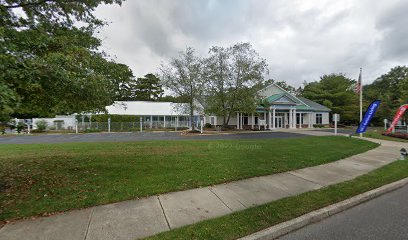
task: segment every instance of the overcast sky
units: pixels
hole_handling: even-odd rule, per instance
[[[206,56],[209,48],[214,45],[227,47],[238,42],[250,42],[259,54],[267,61],[269,68],[269,78],[286,81],[294,86],[298,86],[305,81],[309,82],[317,80],[324,74],[341,72],[352,78],[358,78],[359,67],[363,67],[363,82],[367,84],[396,65],[407,65],[408,59],[408,0],[230,0],[126,0],[122,6],[101,6],[96,11],[96,16],[111,23],[104,27],[99,36],[103,39],[103,49],[115,56],[117,61],[129,65],[137,77],[153,72],[157,72],[161,63],[165,63],[188,46],[195,48],[200,56]]]

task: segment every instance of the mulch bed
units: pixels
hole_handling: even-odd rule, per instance
[[[407,139],[408,141],[408,133],[393,133],[387,134],[383,133],[382,135],[392,137],[404,139]]]

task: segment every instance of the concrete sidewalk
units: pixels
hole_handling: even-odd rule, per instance
[[[282,198],[321,188],[325,186],[349,180],[392,162],[399,158],[399,149],[408,144],[378,140],[370,140],[383,145],[370,151],[328,164],[272,175],[252,178],[244,180],[202,188],[170,193],[146,198],[93,207],[87,209],[71,211],[66,213],[48,217],[43,217],[33,220],[26,220],[8,224],[0,228],[0,240],[29,239],[59,239],[66,240],[71,239],[90,240],[117,239],[124,240],[142,238],[175,228],[224,215],[257,205],[273,201]]]

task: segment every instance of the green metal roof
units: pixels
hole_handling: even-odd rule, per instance
[[[318,111],[322,111],[328,112],[332,111],[328,108],[320,104],[303,97],[297,97],[306,104],[310,106],[313,110]]]
[[[269,104],[274,104],[274,102],[285,96],[294,102],[297,105],[287,104],[290,105],[293,109],[293,106],[296,110],[311,111],[320,111],[327,112],[331,111],[330,109],[322,105],[310,100],[303,97],[294,97],[287,93],[281,93],[279,94],[275,94],[270,96],[265,99]],[[257,112],[264,112],[264,106],[259,105],[258,107],[257,105]],[[279,105],[286,105],[283,103],[279,103]]]
[[[271,96],[270,96],[267,98],[265,99],[270,103],[271,103],[277,100],[286,95],[285,93],[280,93],[282,94],[275,94]]]

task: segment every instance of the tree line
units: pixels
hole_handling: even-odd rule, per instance
[[[325,106],[331,109],[333,113],[341,114],[341,123],[349,125],[359,123],[359,95],[356,91],[357,81],[341,73],[324,74],[318,80],[310,82],[304,82],[303,86],[296,88],[284,81],[264,78],[268,71],[266,62],[252,47],[249,43],[238,43],[230,47],[226,48],[216,46],[209,49],[209,57],[201,58],[195,56],[194,49],[188,48],[177,57],[170,60],[168,64],[161,67],[163,85],[176,96],[181,97],[190,105],[190,114],[201,106],[195,103],[195,99],[203,105],[206,113],[222,116],[224,126],[228,125],[230,117],[237,111],[250,113],[255,111],[256,105],[264,105],[258,94],[259,90],[273,83],[278,85],[293,95],[302,96]],[[382,125],[384,119],[391,119],[400,105],[408,103],[408,68],[404,66],[397,66],[379,77],[374,82],[363,86],[363,109],[366,109],[371,102],[377,99],[382,99],[382,104],[372,122],[376,125]]]
[[[348,77],[343,74],[329,74],[323,76],[317,81],[304,84],[303,88],[300,88],[298,94],[331,108],[332,112],[341,114],[341,122],[348,124],[359,124],[359,95],[355,93],[356,80]],[[404,66],[396,66],[376,79],[370,84],[363,85],[363,112],[371,102],[378,99],[382,101],[381,105],[372,121],[372,123],[378,126],[382,125],[384,119],[391,120],[400,105],[408,103],[408,67]],[[408,120],[405,116],[404,121]]]

